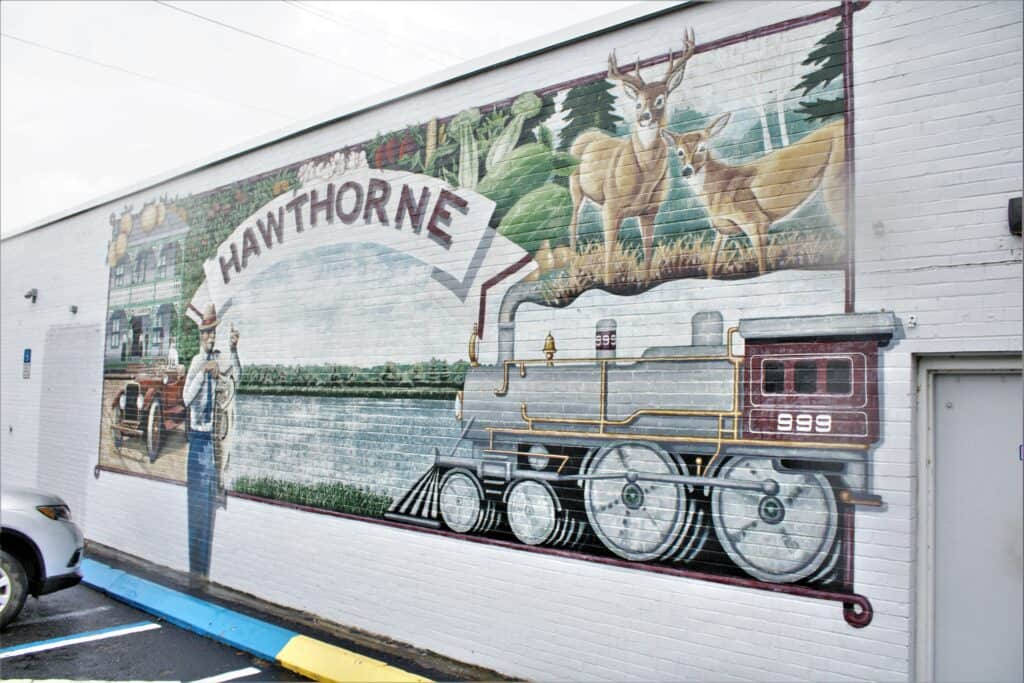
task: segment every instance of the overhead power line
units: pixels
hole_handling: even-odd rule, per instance
[[[447,60],[438,59],[429,55],[423,55],[440,65],[446,67],[451,66],[453,62],[465,62],[469,59],[446,50],[417,41],[406,34],[399,35],[393,32],[389,35],[398,40],[405,41],[424,49],[432,51],[447,58]],[[307,2],[299,0],[281,0],[286,4],[345,28],[349,26],[336,15],[333,11],[312,6]],[[385,37],[377,35],[378,40]],[[398,44],[394,41],[389,41],[393,44]],[[408,47],[401,44],[399,47]]]
[[[280,47],[305,56],[317,59],[356,73],[360,73],[393,85],[398,84],[394,80],[366,69],[363,65],[356,66],[345,64],[319,54],[243,29],[232,24],[211,18],[176,6],[162,0],[154,0],[157,4],[198,19]]]
[[[110,70],[140,78],[148,81],[235,105],[241,107],[277,116],[286,119],[293,119],[293,116],[272,109],[237,101],[199,89],[193,88],[129,69],[113,64],[93,59],[77,53],[57,48],[20,37],[4,32],[0,32],[0,36],[12,40],[44,50],[81,61]]]

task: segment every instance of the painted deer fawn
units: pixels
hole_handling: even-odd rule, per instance
[[[626,75],[619,70],[614,51],[609,55],[608,79],[621,82],[627,96],[634,102],[635,124],[631,136],[624,140],[593,130],[582,132],[571,145],[571,153],[581,161],[569,178],[573,210],[570,226],[570,247],[575,252],[580,213],[585,199],[601,205],[605,247],[604,284],[613,285],[613,257],[619,231],[624,218],[637,217],[640,225],[644,255],[644,278],[650,277],[656,215],[670,188],[668,174],[670,149],[660,135],[668,120],[667,100],[670,93],[682,83],[686,65],[695,49],[694,35],[691,29],[684,37],[682,53],[677,61],[671,53],[665,78],[647,84],[640,75],[639,58],[634,72]]]
[[[759,275],[766,272],[767,235],[772,224],[796,211],[820,189],[826,206],[834,221],[841,225],[845,218],[845,148],[844,122],[838,121],[821,127],[797,142],[748,163],[734,166],[716,160],[710,151],[709,140],[720,133],[732,115],[727,112],[713,120],[705,129],[686,133],[662,132],[665,141],[674,147],[679,158],[680,172],[695,194],[705,205],[716,234],[707,268],[707,278],[714,276],[718,254],[726,237],[743,233],[749,237],[756,256]]]

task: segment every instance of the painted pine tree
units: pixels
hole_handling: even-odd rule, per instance
[[[563,110],[568,112],[566,116],[567,123],[560,133],[559,151],[567,151],[580,133],[587,129],[596,128],[616,135],[618,125],[623,119],[615,113],[615,98],[610,91],[616,86],[608,80],[599,80],[594,82],[576,86],[570,89],[563,104]]]
[[[829,87],[832,82],[842,78],[845,62],[845,53],[843,47],[843,28],[841,21],[836,28],[817,42],[815,47],[801,63],[806,66],[815,66],[813,70],[809,71],[791,91],[801,91],[801,98],[815,90],[819,91],[814,99],[802,100],[796,112],[805,116],[810,121],[822,121],[843,115],[845,108],[845,100],[841,88]],[[836,85],[841,85],[841,79]]]

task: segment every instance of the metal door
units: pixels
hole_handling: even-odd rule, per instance
[[[103,329],[98,325],[53,326],[47,331],[42,359],[42,384],[39,431],[38,486],[62,496],[72,509],[72,518],[84,528],[87,486],[95,460],[98,441],[97,422],[100,411],[102,382],[101,373]]]
[[[933,492],[931,500],[933,527],[933,672],[935,681],[1024,681],[1024,631],[1022,548],[1022,463],[1020,459],[1022,424],[1022,385],[1020,372],[986,373],[955,372],[935,374],[931,404],[933,431]]]

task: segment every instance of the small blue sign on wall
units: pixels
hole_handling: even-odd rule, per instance
[[[30,379],[31,361],[31,348],[25,348],[23,356],[23,379]]]
[[[24,351],[24,358],[23,362],[26,363],[31,363],[31,349],[27,347]]]

